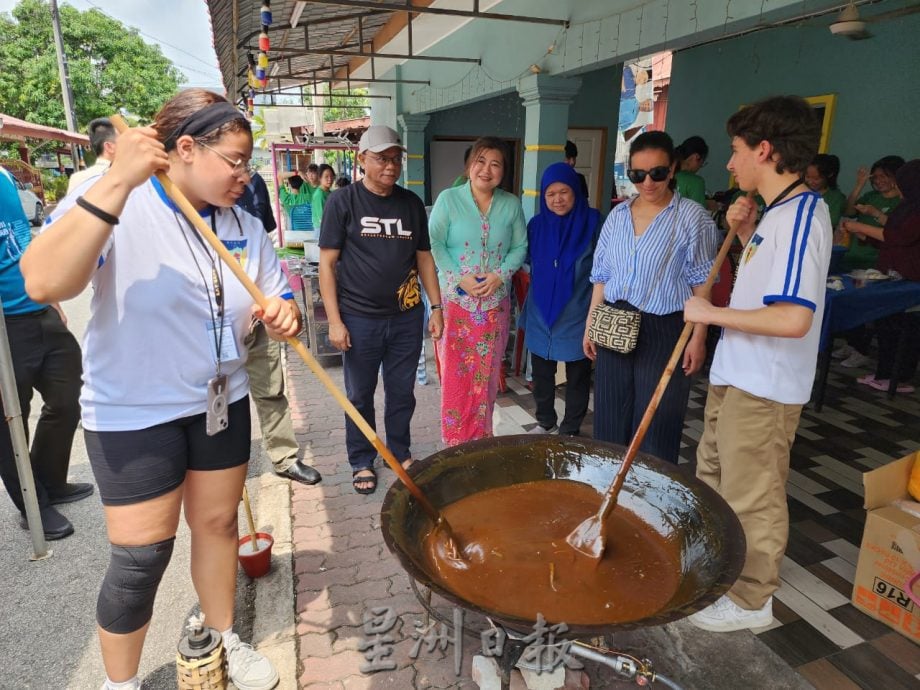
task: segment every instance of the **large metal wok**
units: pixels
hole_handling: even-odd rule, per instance
[[[677,540],[681,547],[682,575],[678,589],[669,602],[654,615],[640,620],[594,625],[569,625],[569,636],[580,637],[667,623],[686,616],[710,604],[729,589],[741,571],[745,555],[745,541],[740,522],[726,502],[709,487],[670,464],[640,453],[633,464],[617,504],[633,511],[663,535]],[[603,494],[613,478],[626,450],[621,446],[577,438],[555,437],[536,438],[532,435],[493,437],[446,449],[413,464],[409,474],[435,506],[442,508],[464,497],[486,489],[545,479],[570,479],[589,484]],[[433,525],[403,484],[397,482],[389,488],[382,507],[381,518],[384,541],[411,577],[458,606],[485,615],[501,626],[524,633],[533,629],[534,621],[483,608],[442,587],[426,570],[422,553],[424,540]]]

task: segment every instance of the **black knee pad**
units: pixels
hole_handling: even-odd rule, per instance
[[[111,545],[110,562],[97,601],[97,622],[102,629],[115,634],[127,634],[140,629],[150,621],[158,587],[172,554],[175,537],[152,545],[133,547]]]

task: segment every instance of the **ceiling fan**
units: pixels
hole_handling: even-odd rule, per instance
[[[852,40],[863,40],[872,36],[867,27],[868,23],[875,23],[920,12],[920,3],[915,3],[902,8],[868,17],[861,17],[855,1],[851,0],[848,5],[842,9],[835,22],[830,25],[830,30],[833,34],[845,36]]]

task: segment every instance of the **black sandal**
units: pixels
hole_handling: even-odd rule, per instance
[[[366,495],[374,493],[377,487],[377,475],[373,468],[363,468],[353,472],[353,488],[357,493]],[[371,471],[371,476],[358,476],[358,472]],[[370,484],[370,486],[358,487],[359,482],[361,484]]]

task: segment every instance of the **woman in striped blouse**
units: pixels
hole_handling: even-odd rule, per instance
[[[627,445],[634,434],[683,326],[682,304],[692,294],[700,294],[718,248],[718,231],[704,207],[672,191],[675,165],[673,141],[664,131],[643,133],[631,143],[628,176],[636,186],[639,194],[612,210],[603,227],[594,258],[591,281],[594,285],[589,315],[601,301],[626,310],[639,310],[642,315],[637,345],[630,354],[622,354],[596,345],[584,334],[584,353],[596,362],[594,408],[594,435],[596,439]],[[697,325],[683,356],[682,365],[675,371],[640,450],[677,464],[691,376],[704,365],[706,326]]]

